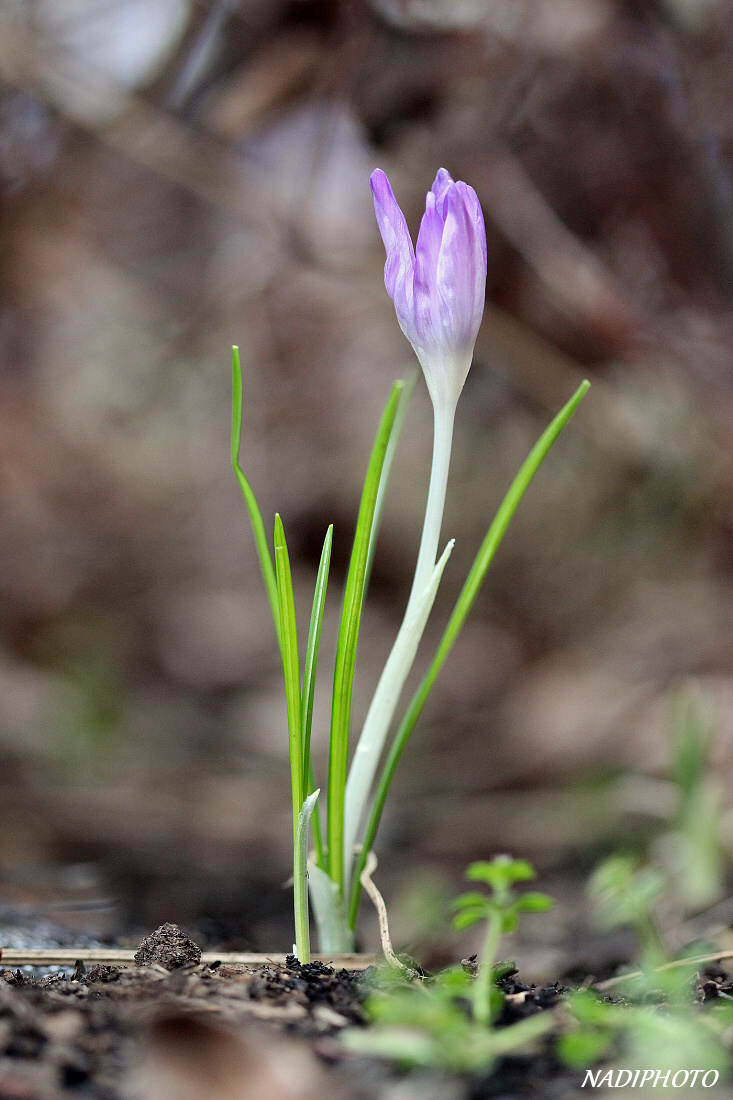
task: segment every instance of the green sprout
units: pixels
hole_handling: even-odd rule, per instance
[[[634,856],[616,855],[607,859],[596,868],[589,883],[589,895],[594,912],[595,922],[600,929],[605,930],[627,925],[633,929],[639,945],[642,966],[651,969],[662,965],[668,957],[654,909],[655,904],[664,892],[666,885],[666,875],[656,867],[640,866]]]
[[[454,908],[458,911],[453,919],[454,928],[464,929],[482,921],[487,925],[483,949],[479,959],[477,974],[472,993],[474,1020],[484,1026],[490,1025],[494,1016],[492,992],[495,984],[494,971],[501,936],[516,930],[520,912],[539,912],[551,909],[554,902],[547,896],[533,891],[517,895],[513,888],[516,883],[533,879],[536,875],[529,862],[499,855],[490,862],[481,861],[471,864],[465,874],[469,880],[486,884],[492,891],[490,895],[478,892],[467,892],[455,900]]]
[[[726,866],[728,859],[723,839],[722,804],[722,791],[714,776],[711,759],[715,728],[713,721],[690,691],[679,691],[672,697],[671,718],[672,777],[678,794],[673,833],[669,837],[673,853],[675,884],[687,910],[698,910],[717,902],[724,894]]]
[[[349,1050],[389,1059],[407,1067],[438,1067],[460,1072],[488,1071],[500,1057],[524,1051],[556,1026],[552,1012],[537,1012],[507,1026],[496,1026],[505,1000],[498,983],[515,972],[514,963],[496,962],[500,936],[515,929],[521,913],[547,911],[552,905],[551,899],[540,893],[515,894],[514,884],[535,877],[529,863],[500,855],[490,862],[476,862],[469,867],[466,878],[489,885],[491,893],[470,892],[456,899],[454,906],[458,911],[452,923],[461,929],[483,920],[487,921],[487,936],[474,978],[466,965],[449,968],[433,978],[406,979],[405,972],[392,970],[381,975],[365,1006],[371,1025],[367,1030],[349,1029],[341,1039]]]
[[[559,1057],[569,1067],[580,1068],[615,1059],[616,1071],[638,1079],[639,1073],[664,1066],[664,1074],[674,1077],[698,1066],[729,1078],[731,1069],[729,1046],[733,1014],[733,1004],[721,996],[704,1006],[696,1003],[700,965],[711,957],[695,957],[687,952],[677,959],[670,959],[656,916],[655,906],[668,884],[666,873],[655,866],[642,866],[632,856],[616,855],[604,861],[595,871],[588,886],[597,925],[605,930],[629,924],[634,931],[638,942],[641,970],[627,971],[593,989],[579,989],[564,997],[565,1026],[556,1046]],[[610,1069],[602,1079],[614,1080]],[[611,993],[615,1000],[608,1000],[603,994]]]

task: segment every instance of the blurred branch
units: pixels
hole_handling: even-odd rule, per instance
[[[575,47],[578,42],[601,33],[613,16],[613,7],[607,0],[555,0],[550,4],[538,4],[531,0],[370,0],[371,6],[385,21],[405,29],[446,31],[455,30],[481,30],[501,41],[551,52],[564,52]]]
[[[485,211],[542,282],[555,306],[578,323],[589,325],[616,346],[625,344],[641,320],[636,310],[612,275],[596,256],[562,222],[529,177],[519,161],[505,149],[494,149],[476,165],[475,178],[483,182],[479,192]]]
[[[254,170],[222,143],[199,132],[195,132],[138,96],[121,88],[103,72],[86,65],[39,33],[26,27],[20,18],[6,9],[0,11],[0,80],[9,85],[32,92],[68,120],[94,136],[103,144],[203,199],[271,232],[276,231],[276,219],[268,204],[267,188],[258,187]],[[251,201],[252,191],[257,189],[257,203]]]

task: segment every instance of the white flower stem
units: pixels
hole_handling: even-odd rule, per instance
[[[344,895],[348,896],[355,846],[374,778],[396,707],[415,656],[450,548],[446,549],[437,571],[436,560],[446,493],[455,411],[455,404],[447,408],[436,406],[432,471],[421,543],[415,575],[405,615],[396,639],[373,696],[350,769],[345,793],[344,848],[345,882]]]
[[[434,407],[434,436],[433,455],[429,490],[421,541],[415,573],[405,616],[406,621],[427,586],[435,565],[444,509],[450,462],[456,405],[452,403],[435,402]]]

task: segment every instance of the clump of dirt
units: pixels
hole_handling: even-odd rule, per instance
[[[134,956],[137,967],[157,963],[166,969],[172,970],[191,965],[198,965],[201,960],[201,950],[196,943],[185,934],[176,924],[164,923],[149,936],[144,938]]]

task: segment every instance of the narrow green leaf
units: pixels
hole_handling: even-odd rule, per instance
[[[384,411],[371,454],[363,491],[347,580],[335,663],[332,708],[328,785],[328,874],[339,890],[343,889],[344,868],[343,849],[344,807],[347,766],[349,724],[355,662],[363,598],[368,551],[377,495],[387,447],[394,424],[397,404],[404,385],[398,381],[394,386]]]
[[[316,786],[310,754],[310,746],[314,692],[321,631],[329,569],[333,532],[333,525],[329,525],[325,538],[316,582],[306,654],[301,706],[301,715],[303,754],[303,771],[306,789],[310,792],[314,790]],[[325,870],[325,852],[323,842],[319,809],[316,807],[311,821],[314,847],[318,866]]]
[[[296,941],[295,947],[298,960],[303,964],[310,962],[310,936],[309,927],[307,859],[308,849],[308,827],[320,790],[315,790],[304,801],[298,815],[294,837],[294,869],[293,873],[294,889],[294,902]]]
[[[570,400],[558,414],[537,442],[514,480],[499,509],[478,552],[432,662],[413,698],[396,734],[381,773],[363,841],[363,847],[353,879],[349,905],[349,921],[351,928],[355,925],[361,889],[360,876],[374,841],[391,783],[399,761],[439,672],[454,644],[477,596],[484,578],[523,495],[552,446],[577,409],[591,383],[584,381]]]
[[[330,561],[334,525],[330,525],[325,536],[317,577],[312,609],[305,661],[301,708],[303,753],[303,773],[306,778],[310,770],[310,740],[316,672]]]
[[[379,533],[385,496],[395,454],[410,401],[421,372],[419,366],[412,367],[403,382],[403,387],[398,400],[393,426],[387,447],[378,490],[368,548],[364,587],[366,592],[368,590],[374,556]]]
[[[242,376],[238,347],[234,346],[232,350],[233,354],[233,394],[232,417],[231,454],[232,466],[238,481],[249,513],[261,566],[271,607],[279,644],[282,652],[282,643],[276,579],[261,513],[253,492],[239,464],[239,456],[241,437],[242,403]]]
[[[319,938],[319,952],[324,953],[344,954],[352,951],[354,947],[352,935],[345,918],[343,899],[340,890],[324,870],[312,862],[308,864],[310,897],[317,923]]]
[[[283,526],[280,516],[275,514],[274,540],[277,588],[288,720],[294,836],[297,832],[298,820],[304,800],[305,778],[303,772],[300,673],[299,665],[297,631],[291,573]]]
[[[313,846],[315,854],[317,866],[325,871],[326,862],[319,808],[316,805],[311,821],[311,826],[313,837]],[[311,762],[309,763],[307,789],[309,794],[313,793],[317,788],[314,770]]]

